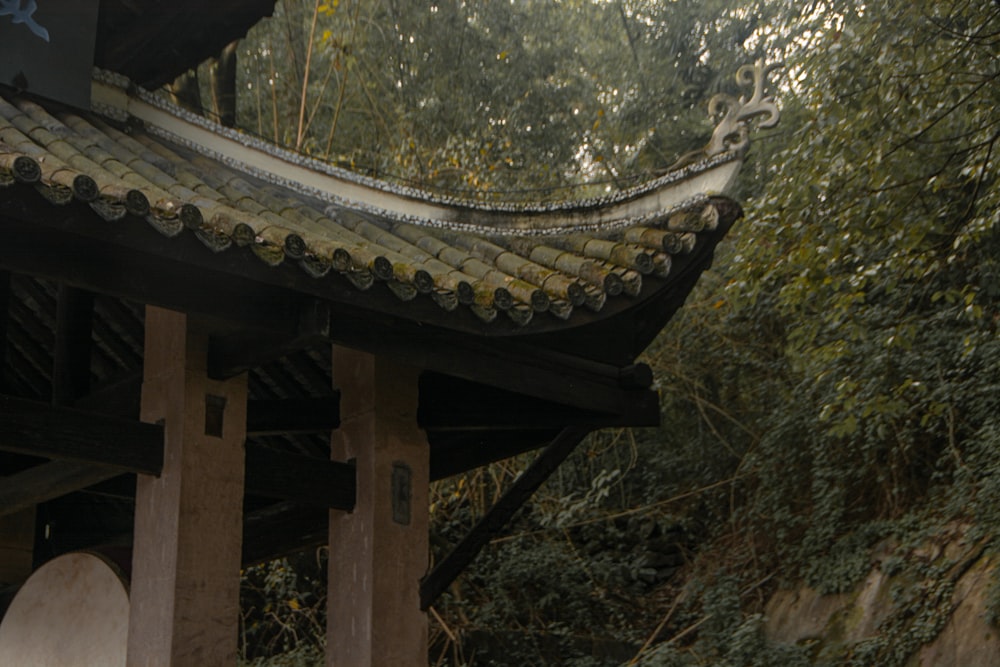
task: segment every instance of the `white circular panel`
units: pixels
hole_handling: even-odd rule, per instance
[[[0,623],[0,665],[20,665],[36,667],[124,667],[126,663],[129,605],[127,589],[116,569],[99,556],[88,553],[70,553],[53,559],[32,574],[18,592]]]

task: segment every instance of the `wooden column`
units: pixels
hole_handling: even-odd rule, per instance
[[[3,612],[3,592],[5,588],[23,583],[32,572],[33,558],[33,550],[36,528],[35,521],[36,514],[35,507],[33,506],[15,513],[0,516],[0,619]]]
[[[208,379],[206,369],[208,337],[193,330],[187,315],[147,306],[142,411],[142,421],[164,423],[164,462],[161,476],[139,475],[137,483],[128,655],[128,667],[192,667],[235,665],[237,660],[246,406],[246,374],[222,382]]]
[[[424,667],[427,663],[427,616],[420,610],[419,585],[428,565],[429,449],[425,434],[416,426],[418,371],[367,354],[335,346],[333,353],[333,382],[341,393],[341,427],[332,434],[332,457],[342,461],[354,460],[357,471],[357,498],[354,512],[330,512],[330,541],[327,652],[328,667]]]

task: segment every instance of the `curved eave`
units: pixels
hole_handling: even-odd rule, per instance
[[[89,205],[95,222],[58,228],[113,246],[120,255],[155,257],[179,266],[278,287],[340,304],[349,317],[392,325],[402,323],[491,337],[590,330],[598,323],[617,318],[682,287],[679,278],[702,264],[730,224],[728,200],[712,197],[730,184],[741,164],[738,155],[724,154],[627,191],[570,205],[492,205],[455,201],[402,187],[378,183],[284,151],[159,103],[148,94],[106,82],[97,84],[96,108],[125,124],[117,126],[98,117],[12,95],[0,95],[0,185],[34,188],[53,208],[52,215],[35,215],[35,219],[59,219],[58,208],[74,201]]]
[[[725,152],[670,172],[650,182],[603,197],[567,202],[486,204],[441,195],[366,177],[281,148],[230,128],[226,128],[173,105],[143,90],[130,91],[112,76],[94,82],[92,94],[95,110],[141,121],[149,132],[261,179],[333,205],[400,222],[494,236],[550,235],[575,232],[608,233],[639,224],[655,224],[671,213],[704,200],[706,196],[723,194],[730,189],[742,165],[740,152]]]

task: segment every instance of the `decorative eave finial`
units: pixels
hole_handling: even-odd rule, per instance
[[[757,125],[762,128],[772,128],[779,122],[780,114],[772,96],[764,94],[768,73],[785,66],[781,63],[765,65],[763,59],[758,59],[754,64],[741,66],[735,76],[738,84],[742,87],[753,86],[753,93],[749,100],[743,95],[737,100],[732,95],[721,93],[714,95],[710,100],[708,105],[709,113],[714,117],[724,114],[716,128],[708,145],[704,150],[705,155],[709,157],[729,151],[744,153],[749,146],[749,121],[759,117],[764,117]]]

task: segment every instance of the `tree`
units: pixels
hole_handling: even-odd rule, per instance
[[[443,664],[475,664],[473,649],[494,664],[544,664],[553,645],[583,664],[617,664],[606,641],[614,637],[641,664],[693,664],[690,642],[712,664],[803,664],[804,656],[765,645],[752,618],[740,612],[759,610],[767,587],[781,578],[803,578],[830,591],[845,589],[867,571],[869,542],[913,523],[902,519],[933,511],[939,519],[975,519],[984,531],[1000,531],[1000,384],[1000,257],[998,143],[1000,136],[1000,4],[986,0],[920,0],[916,2],[635,0],[495,3],[289,2],[241,44],[239,123],[254,132],[359,170],[478,197],[568,198],[649,177],[707,139],[712,127],[703,106],[740,65],[761,56],[786,62],[779,130],[757,137],[742,185],[747,214],[693,296],[648,353],[663,391],[664,430],[598,434],[544,489],[515,527],[518,537],[496,545],[440,605]],[[439,486],[436,526],[444,542],[467,526],[491,492],[516,473],[516,462]],[[668,540],[689,564],[678,574],[660,558]],[[520,637],[521,654],[488,650],[510,636]],[[605,659],[585,647],[605,646]]]
[[[581,196],[581,185],[603,190],[630,185],[668,167],[680,154],[704,144],[713,127],[704,107],[711,94],[728,85],[737,67],[761,55],[777,54],[776,38],[763,36],[754,26],[779,12],[766,1],[735,9],[724,2],[552,2],[533,0],[512,4],[474,4],[451,0],[421,6],[396,2],[290,0],[279,5],[274,18],[261,23],[241,45],[240,125],[281,144],[373,174],[461,192],[469,197],[524,198],[571,198]]]

